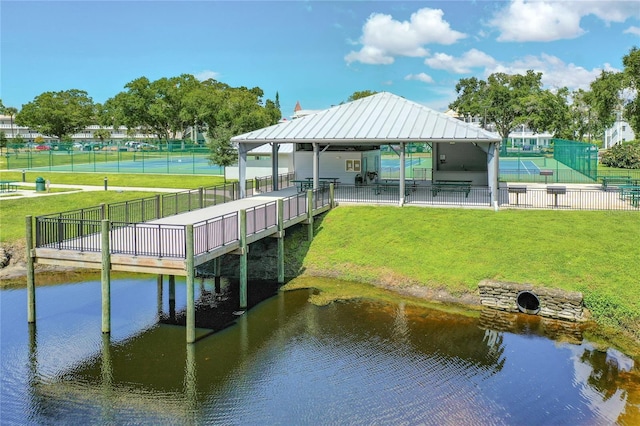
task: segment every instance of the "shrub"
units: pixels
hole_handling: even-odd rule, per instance
[[[634,141],[632,142],[620,143],[615,145],[603,153],[601,157],[601,163],[606,166],[619,168],[632,169],[640,169],[640,141]]]

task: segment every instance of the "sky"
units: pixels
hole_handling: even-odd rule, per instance
[[[530,69],[543,73],[544,88],[586,89],[602,70],[621,71],[623,56],[640,43],[640,1],[539,1],[517,0],[491,1],[212,1],[58,1],[2,0],[0,7],[0,98],[5,105],[19,108],[44,92],[77,89],[86,91],[93,101],[101,103],[125,90],[125,85],[141,76],[153,80],[191,74],[200,79],[213,78],[234,87],[260,87],[268,100],[278,95],[283,117],[291,117],[297,101],[308,110],[324,109],[343,102],[357,90],[387,91],[440,111],[446,111],[449,103],[456,99],[455,85],[461,78],[475,77],[485,79],[494,72],[523,73]]]

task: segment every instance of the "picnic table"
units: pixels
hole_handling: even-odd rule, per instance
[[[638,207],[640,204],[640,185],[619,185],[620,197],[621,200],[629,200],[634,207]]]
[[[399,191],[400,186],[398,181],[381,181],[373,184],[374,190],[375,195],[380,195],[384,191],[392,191],[396,190]],[[410,187],[406,185],[405,186],[404,196],[408,196],[410,191]]]
[[[465,199],[469,195],[471,188],[472,181],[445,180],[439,180],[432,183],[432,195],[435,196],[440,192],[461,192],[465,193]]]
[[[13,192],[17,191],[17,185],[15,181],[5,180],[0,180],[0,192]]]
[[[313,187],[313,181],[311,180],[306,179],[302,180],[292,180],[292,181],[296,186],[298,190],[298,192],[304,192],[305,190],[312,189]]]
[[[333,183],[335,188],[339,182],[339,178],[335,177],[319,177],[319,181],[322,183],[323,182],[327,184],[332,183]]]
[[[612,186],[617,187],[621,185],[640,185],[640,179],[634,179],[629,176],[601,176],[600,178],[602,181],[602,190],[606,191],[608,187]]]

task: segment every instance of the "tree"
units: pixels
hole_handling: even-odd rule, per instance
[[[378,93],[377,91],[365,90],[361,91],[357,91],[348,97],[347,102],[355,101],[356,100],[370,96],[374,95]]]
[[[624,107],[624,116],[636,135],[640,135],[640,49],[634,46],[627,55],[623,56],[623,63],[624,67],[623,76],[623,85],[628,91],[629,98]]]
[[[547,90],[542,90],[531,94],[525,99],[526,122],[531,130],[538,133],[545,131],[551,133],[557,138],[563,138],[574,139],[574,135],[571,118],[572,111],[568,104],[569,90],[565,87],[554,92]],[[580,130],[584,130],[581,126]]]
[[[61,141],[66,135],[71,135],[85,128],[92,123],[94,115],[94,106],[92,100],[85,91],[74,89],[68,91],[52,92],[46,92],[36,97],[33,101],[23,105],[22,110],[16,115],[15,122],[35,130],[45,135],[56,137]]]
[[[612,126],[616,119],[616,111],[620,109],[622,104],[621,93],[623,82],[621,73],[606,71],[602,71],[600,75],[590,84],[590,92],[587,99],[593,119],[596,133],[600,134],[606,129]]]
[[[96,137],[102,142],[104,142],[104,140],[110,137],[111,137],[111,133],[109,130],[105,129],[98,129],[94,131],[94,137]]]
[[[221,124],[221,125],[211,128],[208,131],[210,155],[209,158],[211,164],[222,166],[223,169],[224,180],[226,184],[226,167],[230,166],[236,163],[238,157],[238,153],[229,140],[235,135],[228,124]]]
[[[2,150],[7,147],[7,144],[8,140],[4,131],[0,131],[0,155],[2,155]]]
[[[461,79],[455,87],[459,97],[448,107],[462,114],[482,117],[483,126],[485,129],[488,122],[493,122],[501,137],[506,139],[511,131],[521,124],[527,123],[533,126],[543,127],[542,124],[550,122],[549,118],[538,119],[538,123],[531,119],[531,113],[540,107],[543,103],[541,78],[542,74],[529,70],[525,75],[500,73],[491,74],[485,82],[474,77]]]
[[[624,68],[622,72],[602,71],[599,77],[591,83],[590,106],[598,125],[599,132],[612,126],[620,112],[636,134],[640,134],[640,49],[634,46],[622,60]]]
[[[18,111],[17,108],[13,107],[5,107],[3,112],[4,114],[9,116],[10,118],[11,137],[13,138],[14,136],[14,118]]]

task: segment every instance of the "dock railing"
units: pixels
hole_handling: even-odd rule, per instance
[[[162,202],[160,196],[140,199],[36,217],[36,247],[85,252],[101,252],[101,220],[110,219],[110,228],[111,252],[117,254],[184,258],[186,254],[186,225],[170,224],[156,224],[147,222],[162,216],[157,214],[161,209]],[[239,240],[240,225],[238,211],[198,222],[194,224],[194,251],[196,255],[209,252]],[[246,209],[247,227],[247,235],[253,235],[277,226],[277,202],[272,201]],[[308,204],[306,192],[283,198],[283,219],[285,223],[308,214],[307,208]],[[314,209],[326,207],[330,202],[327,190],[316,190],[312,192]],[[180,200],[195,206],[192,200],[193,191]],[[220,189],[228,194],[230,187]]]

